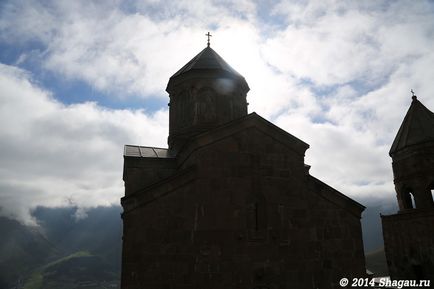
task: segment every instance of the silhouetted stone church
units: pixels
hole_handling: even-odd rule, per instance
[[[341,277],[365,277],[365,266],[360,218],[365,207],[309,174],[309,166],[304,163],[305,152],[309,145],[254,113],[248,114],[246,97],[249,87],[244,77],[234,70],[209,45],[170,78],[166,91],[170,94],[170,116],[168,149],[133,145],[125,145],[124,164],[125,195],[122,199],[124,228],[121,285],[123,289],[161,288],[234,289],[273,288],[341,288],[338,284]]]
[[[390,275],[392,279],[405,280],[420,280],[431,279],[434,283],[434,206],[432,193],[434,189],[434,113],[430,112],[413,94],[413,100],[394,141],[389,153],[392,158],[395,188],[399,207],[399,213],[382,217],[383,232],[386,256]]]

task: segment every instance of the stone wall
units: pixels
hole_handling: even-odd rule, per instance
[[[434,210],[422,210],[415,209],[411,210],[407,210],[398,214],[386,216],[382,216],[382,220],[385,249],[390,275],[392,279],[408,279],[412,280],[419,279],[429,279],[434,280]]]
[[[123,216],[124,228],[122,288],[201,288],[274,288],[340,288],[338,282],[341,277],[364,277],[365,270],[360,220],[361,209],[354,210],[355,205],[339,193],[308,175],[303,161],[304,155],[277,141],[270,136],[252,128],[197,149],[179,164],[183,168],[195,167],[193,181],[175,189],[169,193],[125,212]],[[152,188],[143,194],[152,194]]]
[[[124,156],[124,168],[123,179],[125,183],[125,195],[128,196],[137,191],[164,179],[165,179],[172,175],[176,172],[176,160],[173,158],[155,158],[133,157],[128,157]]]

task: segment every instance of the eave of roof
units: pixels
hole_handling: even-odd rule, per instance
[[[349,197],[327,184],[318,179],[311,175],[309,175],[309,179],[312,183],[316,185],[324,188],[326,190],[315,190],[314,192],[320,195],[324,198],[333,203],[341,207],[341,208],[349,210],[353,215],[359,218],[361,217],[361,213],[367,208],[358,202]],[[351,206],[349,209],[345,204],[347,204]]]

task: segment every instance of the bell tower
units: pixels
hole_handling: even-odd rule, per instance
[[[172,153],[176,154],[180,149],[191,137],[221,125],[222,124],[241,117],[247,115],[247,104],[246,97],[249,87],[244,77],[227,64],[224,59],[217,54],[210,46],[209,40],[210,34],[208,32],[208,46],[199,53],[170,78],[166,90],[169,94],[170,99],[169,106],[169,132],[168,143],[169,149]]]
[[[413,93],[411,104],[395,138],[389,153],[392,158],[392,162],[396,195],[398,202],[399,210],[396,214],[388,215],[381,215],[383,231],[385,253],[391,279],[410,280],[434,280],[434,230],[434,207],[432,193],[434,189],[434,113],[427,109],[417,98]]]
[[[434,208],[433,198],[431,192],[434,188],[434,114],[429,110],[418,100],[416,95],[413,95],[411,105],[408,111],[393,143],[389,153],[393,161],[393,168],[395,187],[400,211],[411,209],[425,209]]]

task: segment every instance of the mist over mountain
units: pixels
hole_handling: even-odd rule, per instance
[[[4,217],[0,217],[0,232],[2,237],[0,239],[0,288],[10,288],[12,284],[20,283],[34,268],[52,258],[56,258],[59,253],[55,246],[41,234],[37,227],[33,227],[25,226],[15,220],[9,219]]]
[[[101,288],[102,284],[119,285],[120,268],[122,225],[120,216],[121,210],[120,206],[90,208],[85,211],[76,207],[49,208],[45,207],[37,207],[31,213],[39,226],[28,226],[7,217],[0,217],[0,279],[0,289],[19,288],[69,288],[74,285],[81,284],[93,288]]]
[[[81,250],[85,250],[102,257],[109,263],[112,264],[114,269],[120,270],[122,224],[120,214],[122,210],[120,206],[103,207],[101,206],[82,212],[78,207],[56,208],[37,207],[32,213],[40,226],[42,233],[63,252],[70,254]],[[78,214],[84,214],[84,216],[78,216]]]

